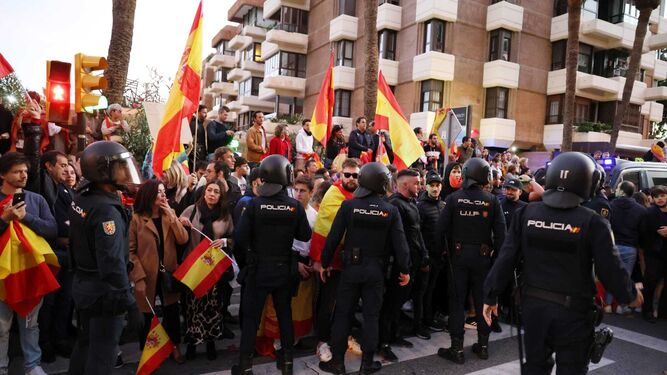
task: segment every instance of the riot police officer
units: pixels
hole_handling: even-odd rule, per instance
[[[634,300],[633,306],[641,305],[642,295],[634,287],[627,272],[622,267],[608,223],[589,209],[579,206],[593,194],[598,182],[594,178],[595,165],[586,155],[576,152],[566,152],[556,157],[548,168],[546,176],[546,191],[541,202],[534,202],[516,211],[506,241],[485,283],[484,298],[484,313],[487,323],[497,312],[496,299],[507,284],[519,259],[523,257],[521,304],[525,335],[526,359],[524,374],[550,374],[553,366],[552,353],[556,353],[557,373],[580,374],[586,372],[593,335],[594,324],[592,317],[593,298],[596,292],[592,269],[594,263],[597,277],[603,282],[606,290],[611,291],[620,303],[629,303]]]
[[[602,166],[596,163],[595,164],[594,179],[597,183],[593,187],[594,191],[593,194],[589,200],[582,205],[585,207],[590,208],[608,221],[611,221],[611,206],[609,201],[604,192],[604,185],[606,174]]]
[[[448,251],[450,264],[449,269],[449,328],[452,346],[447,349],[441,348],[438,352],[439,356],[462,365],[465,361],[463,350],[464,322],[464,310],[470,285],[476,313],[478,339],[472,350],[480,359],[488,359],[488,342],[490,329],[484,322],[482,314],[482,291],[484,280],[491,266],[491,258],[494,249],[499,249],[503,243],[506,229],[504,217],[500,204],[495,196],[482,190],[482,186],[490,183],[491,173],[489,164],[481,158],[472,158],[465,163],[462,170],[463,178],[462,189],[453,193],[446,198],[444,210],[441,212],[438,225],[441,243]]]
[[[252,357],[255,351],[255,339],[266,297],[271,294],[279,323],[282,349],[278,352],[277,365],[283,374],[292,374],[293,366],[293,344],[294,339],[291,306],[291,299],[298,282],[298,254],[293,253],[292,246],[293,240],[308,241],[311,237],[311,230],[303,206],[296,200],[287,195],[286,188],[293,183],[293,167],[285,157],[278,155],[271,155],[263,160],[259,167],[259,175],[263,183],[258,189],[259,196],[249,201],[236,229],[235,236],[238,245],[247,250],[246,265],[239,276],[240,281],[243,285],[242,306],[242,329],[239,364],[231,369],[234,374],[252,374]]]
[[[139,175],[131,155],[122,145],[108,140],[90,144],[83,152],[80,163],[83,176],[87,181],[79,190],[72,203],[70,215],[70,249],[74,272],[73,297],[78,313],[79,335],[70,361],[69,374],[108,374],[112,371],[117,354],[116,350],[123,327],[123,314],[135,303],[128,276],[128,229],[129,217],[119,198],[118,191],[125,189],[127,185],[140,183]]]
[[[376,162],[365,164],[361,169],[359,176],[359,187],[355,190],[353,199],[343,202],[335,218],[325,244],[322,256],[322,269],[320,273],[322,281],[326,282],[326,273],[332,261],[335,250],[345,235],[343,254],[343,269],[337,295],[332,331],[333,357],[329,362],[320,362],[319,367],[324,371],[336,374],[345,374],[344,357],[347,347],[347,340],[351,325],[351,318],[360,296],[363,301],[363,316],[364,320],[362,348],[363,352],[360,374],[369,374],[381,370],[381,363],[372,359],[378,344],[379,314],[382,304],[385,266],[390,254],[388,248],[394,248],[395,265],[399,271],[400,285],[407,285],[410,279],[409,273],[410,269],[409,251],[398,209],[383,199],[390,185],[391,174],[384,164]]]

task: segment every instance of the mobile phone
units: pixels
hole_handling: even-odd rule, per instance
[[[21,203],[25,202],[25,193],[15,193],[13,197],[12,205],[15,206]]]

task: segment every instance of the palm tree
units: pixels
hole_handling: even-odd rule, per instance
[[[373,119],[375,113],[377,98],[378,59],[377,23],[378,0],[365,0],[365,9],[364,13],[366,42],[365,49],[366,59],[365,63],[364,90],[364,113],[369,119]]]
[[[563,114],[563,134],[561,147],[561,151],[572,151],[572,135],[574,123],[574,115],[576,91],[576,79],[578,62],[579,46],[579,31],[581,14],[582,0],[568,0],[568,37],[566,49],[566,85]]]
[[[108,87],[104,93],[109,103],[122,103],[123,99],[123,95],[126,83],[133,37],[134,18],[136,5],[136,0],[113,0],[112,12],[113,16],[113,21],[112,30],[107,59],[109,67],[105,74],[108,81]]]
[[[639,16],[635,34],[634,44],[631,52],[629,66],[626,72],[626,79],[621,102],[617,107],[614,119],[611,136],[610,145],[610,153],[615,153],[617,143],[622,121],[627,109],[631,96],[636,76],[640,63],[643,46],[648,24],[652,11],[660,5],[660,0],[634,0],[634,5],[639,11]]]

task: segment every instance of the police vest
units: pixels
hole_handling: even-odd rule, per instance
[[[349,225],[348,225],[344,248],[344,257],[348,254],[355,248],[360,248],[365,257],[386,257],[388,253],[386,246],[387,235],[392,223],[393,216],[398,214],[397,210],[388,203],[377,200],[360,199],[354,201],[351,208]]]
[[[452,238],[455,243],[460,243],[463,245],[478,245],[485,244],[491,246],[492,242],[493,215],[496,202],[492,195],[479,191],[462,190],[453,195],[451,199],[454,205],[453,211],[454,213],[452,221]]]
[[[255,198],[254,207],[255,226],[253,232],[253,242],[251,250],[260,257],[261,261],[263,256],[265,260],[270,256],[273,261],[282,259],[287,260],[291,254],[295,231],[298,224],[297,217],[297,209],[298,201],[291,199],[275,199],[259,197]]]

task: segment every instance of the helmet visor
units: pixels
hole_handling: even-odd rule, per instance
[[[141,183],[141,179],[134,159],[128,151],[119,155],[114,159],[112,173],[112,179],[115,185],[122,186],[137,185]]]

